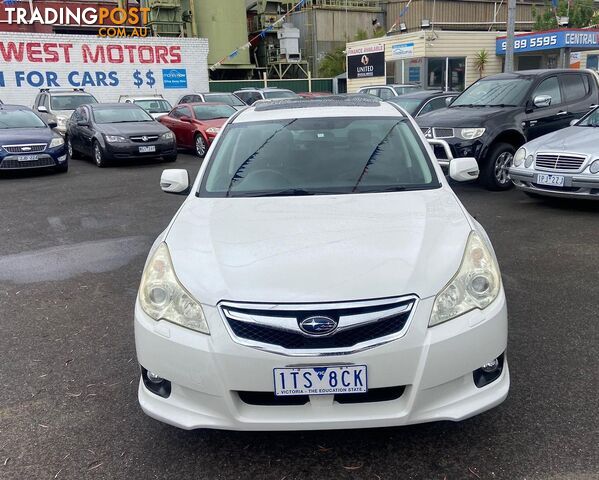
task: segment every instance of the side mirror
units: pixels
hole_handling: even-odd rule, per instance
[[[56,121],[48,121],[47,123],[49,127],[49,128],[53,129],[57,127],[58,125]]]
[[[456,97],[447,97],[446,96],[445,101],[446,106],[449,106],[453,101]]]
[[[191,123],[192,121],[192,119],[188,116],[184,116],[180,117],[180,120],[184,122]]]
[[[454,158],[449,163],[449,175],[451,179],[460,182],[468,181],[477,179],[479,175],[479,168],[476,159],[472,157],[465,157],[461,158]]]
[[[571,126],[575,126],[578,122],[581,119],[574,119],[572,120],[571,120],[569,125]]]
[[[37,107],[38,112],[44,113],[48,113],[48,109],[45,106],[41,105]]]
[[[162,172],[160,183],[161,188],[163,192],[183,195],[187,195],[190,191],[190,181],[188,172],[184,169],[167,169]]]
[[[535,107],[540,108],[542,108],[547,107],[551,105],[552,97],[549,95],[539,95],[535,97],[534,98],[533,103]]]

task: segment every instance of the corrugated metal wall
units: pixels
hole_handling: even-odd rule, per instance
[[[440,28],[445,28],[471,30],[488,30],[493,21],[506,22],[507,16],[507,0],[494,2],[484,1],[438,0],[414,0],[402,18],[398,17],[408,2],[403,0],[388,0],[386,21],[388,30],[397,22],[404,22],[409,30],[419,29],[423,18],[431,20]],[[530,29],[533,21],[532,14],[532,4],[536,3],[538,9],[545,9],[544,2],[518,3],[516,12],[517,30]],[[495,24],[494,30],[505,30],[505,23]]]

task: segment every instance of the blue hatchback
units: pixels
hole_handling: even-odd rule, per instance
[[[60,135],[51,129],[57,125],[51,123],[47,124],[28,107],[16,105],[0,105],[0,171],[9,170],[16,170],[36,168],[52,168],[58,172],[66,172],[68,168],[68,155],[64,140]]]

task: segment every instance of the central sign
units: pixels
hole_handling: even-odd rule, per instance
[[[514,51],[517,53],[543,50],[564,48],[583,49],[595,49],[599,48],[599,30],[562,29],[562,30],[550,31],[516,35],[514,42]],[[507,41],[505,37],[500,37],[496,39],[496,54],[501,55],[505,54]]]
[[[378,77],[385,77],[385,54],[384,45],[380,44],[377,45],[349,48],[347,52],[347,70],[348,78],[352,79]]]

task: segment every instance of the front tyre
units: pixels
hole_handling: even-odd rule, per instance
[[[71,159],[76,158],[78,157],[78,153],[76,152],[74,148],[71,140],[70,137],[67,137],[66,140],[68,154],[68,158]]]
[[[487,156],[481,171],[481,181],[487,189],[497,191],[504,191],[512,188],[513,184],[509,176],[509,169],[512,163],[515,152],[514,146],[508,143],[496,143],[490,150]]]
[[[205,157],[208,148],[207,143],[204,138],[200,133],[197,133],[194,140],[195,150],[198,157],[203,158]]]
[[[108,163],[105,157],[105,155],[101,147],[98,142],[94,142],[93,149],[93,158],[95,163],[97,167],[101,168],[105,168],[106,167]]]

